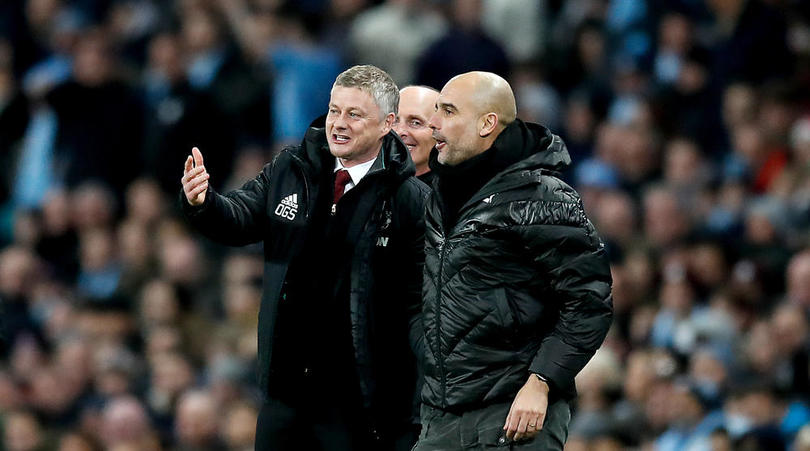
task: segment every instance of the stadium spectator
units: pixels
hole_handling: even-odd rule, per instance
[[[270,122],[270,101],[269,92],[265,86],[267,82],[264,74],[245,60],[242,49],[236,46],[229,40],[224,16],[208,3],[187,3],[181,13],[181,35],[188,59],[186,70],[186,76],[191,87],[206,93],[211,97],[216,108],[224,113],[227,119],[225,123],[217,124],[217,129],[222,128],[224,133],[235,133],[238,143],[267,143],[271,137]],[[232,164],[232,155],[227,154],[227,149],[213,149],[209,152],[213,158],[216,152],[223,158],[219,162],[226,163],[229,171]],[[202,114],[199,119],[209,121],[212,117]],[[221,142],[217,139],[213,144]]]
[[[447,29],[446,19],[435,11],[435,7],[425,0],[387,0],[382,4],[362,12],[354,19],[350,32],[351,52],[357,61],[387,68],[397,85],[408,85],[418,80],[416,61],[424,51],[441,37]],[[436,85],[419,81],[420,84],[436,87]]]
[[[180,37],[171,33],[162,33],[154,36],[149,42],[147,63],[143,78],[142,95],[145,99],[145,111],[146,133],[143,150],[145,171],[157,180],[161,189],[167,194],[176,192],[177,186],[176,174],[173,169],[184,160],[185,153],[179,150],[205,142],[210,148],[209,159],[229,172],[233,162],[233,155],[236,149],[236,130],[228,125],[230,119],[208,91],[193,87],[186,74],[187,57],[183,53],[183,44]],[[218,187],[225,182],[224,178],[215,181]]]
[[[116,447],[129,446],[146,451],[159,450],[160,446],[154,433],[146,409],[138,400],[128,396],[112,398],[102,411],[100,438],[106,449],[115,449]]]
[[[176,450],[181,451],[210,451],[225,450],[224,444],[218,438],[218,407],[211,396],[205,392],[192,390],[184,393],[178,402],[176,410],[175,431],[178,437]]]
[[[504,76],[508,75],[511,67],[502,44],[490,37],[482,26],[482,0],[452,0],[449,4],[452,25],[434,42],[425,50],[418,60],[416,67],[415,83],[439,89],[453,76],[473,70],[489,71]]]
[[[58,134],[55,142],[57,175],[67,186],[72,188],[87,180],[97,180],[107,185],[120,199],[126,187],[142,169],[141,142],[143,131],[142,104],[129,87],[118,79],[114,57],[107,37],[102,30],[84,34],[76,45],[73,77],[47,94],[47,101],[55,112],[58,123]],[[118,165],[118,151],[134,155],[124,166]]]

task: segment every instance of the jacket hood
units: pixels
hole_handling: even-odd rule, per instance
[[[503,130],[492,146],[497,150],[496,155],[500,154],[505,158],[518,159],[516,163],[509,165],[503,173],[508,173],[520,170],[544,169],[557,173],[561,172],[571,164],[571,158],[565,145],[560,137],[550,132],[547,128],[535,123],[528,123],[518,119]]]
[[[404,180],[411,176],[415,175],[416,169],[411,159],[407,148],[393,130],[384,137],[380,152],[369,172],[381,170],[389,176]],[[313,172],[317,173],[323,168],[323,164],[328,161],[333,162],[334,157],[330,154],[325,128],[325,121],[326,115],[322,115],[311,123],[303,139],[297,154],[310,167]],[[290,149],[294,154],[298,149]]]

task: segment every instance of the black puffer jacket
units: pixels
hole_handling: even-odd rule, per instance
[[[511,401],[533,371],[548,379],[554,395],[569,398],[575,395],[574,378],[604,340],[612,319],[611,279],[608,261],[602,242],[584,212],[580,198],[574,190],[554,175],[570,163],[568,153],[560,138],[539,125],[516,121],[504,130],[492,146],[497,151],[507,150],[527,157],[498,173],[461,207],[453,224],[443,224],[440,176],[428,201],[426,220],[426,248],[423,317],[428,350],[425,357],[425,381],[422,393],[422,402],[446,410],[463,410],[498,402]]]

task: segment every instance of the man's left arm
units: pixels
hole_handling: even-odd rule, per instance
[[[603,245],[591,223],[582,215],[581,226],[561,225],[528,227],[523,234],[526,249],[534,256],[533,262],[538,271],[537,279],[550,281],[543,291],[558,310],[558,317],[552,330],[544,338],[530,366],[527,382],[516,397],[504,428],[510,438],[520,439],[525,436],[531,436],[541,429],[545,416],[549,391],[564,398],[575,395],[574,378],[590,359],[603,342],[612,321],[611,275],[608,259]],[[545,405],[538,409],[538,402]]]

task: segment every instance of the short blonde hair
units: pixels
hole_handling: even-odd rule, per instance
[[[390,76],[384,70],[372,65],[356,65],[339,74],[334,83],[333,87],[346,87],[357,88],[371,95],[375,103],[380,109],[383,117],[391,113],[398,114],[399,94],[399,90],[396,84]]]

